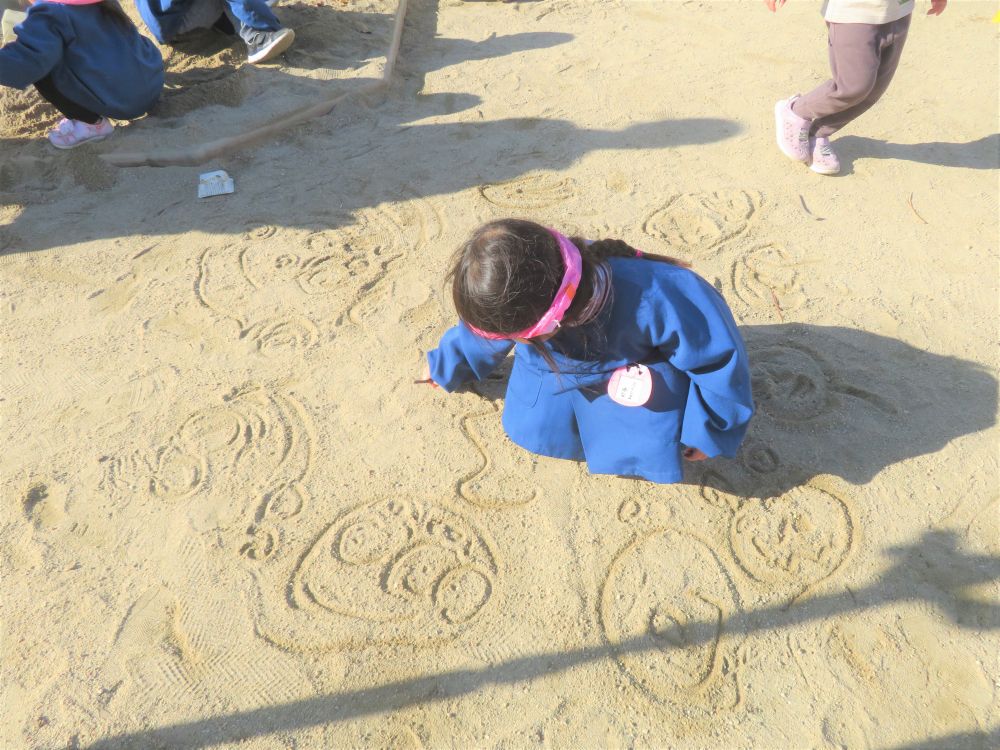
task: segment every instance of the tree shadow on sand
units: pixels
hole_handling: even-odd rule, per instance
[[[908,602],[927,602],[958,628],[990,633],[1000,628],[1000,607],[975,595],[971,587],[989,585],[1000,580],[1000,558],[963,551],[955,532],[932,529],[911,545],[888,550],[892,565],[868,586],[817,595],[788,604],[735,612],[726,619],[690,620],[667,639],[655,631],[618,639],[603,638],[601,644],[567,651],[545,651],[478,668],[459,669],[375,686],[366,687],[110,737],[92,743],[88,750],[141,747],[201,748],[278,733],[330,725],[455,699],[493,686],[527,683],[591,663],[615,661],[627,675],[629,658],[639,657],[643,662],[661,660],[668,668],[673,655],[695,658],[701,646],[718,642],[723,633],[737,637],[776,632],[808,623],[821,623],[836,617],[875,610]],[[970,748],[988,747],[989,733],[969,732],[942,739],[943,745],[918,743],[911,748],[951,747]],[[651,602],[683,600],[683,591],[646,591]]]

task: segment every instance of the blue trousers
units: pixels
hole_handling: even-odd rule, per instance
[[[247,30],[260,31],[272,31],[281,28],[280,22],[263,0],[195,0],[186,13],[177,34],[181,34],[192,31],[213,26],[223,14],[231,21],[235,29],[239,31],[242,37]]]

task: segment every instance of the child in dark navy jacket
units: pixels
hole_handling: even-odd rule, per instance
[[[429,352],[424,381],[451,391],[467,381],[483,378],[503,360],[516,342],[514,363],[507,389],[502,423],[511,440],[530,451],[548,456],[586,461],[592,473],[638,476],[659,483],[678,482],[683,476],[681,457],[691,460],[735,455],[754,412],[749,369],[743,341],[725,301],[711,285],[670,257],[642,254],[617,239],[587,243],[524,220],[502,220],[482,226],[458,252],[451,275],[459,324],[444,334],[437,349]]]
[[[257,64],[272,61],[286,51],[293,43],[295,36],[293,29],[285,28],[270,8],[277,0],[135,0],[137,9],[150,32],[161,43],[172,44],[190,32],[202,29],[213,28],[229,35],[239,35],[247,46],[248,62]]]
[[[0,85],[21,89],[33,84],[40,95],[66,116],[48,136],[51,143],[59,149],[73,148],[89,141],[102,140],[111,134],[113,127],[108,118],[127,120],[136,118],[148,112],[160,95],[164,81],[163,63],[159,50],[151,41],[142,36],[115,0],[42,0],[31,5],[23,22],[14,28],[17,40],[0,48]]]

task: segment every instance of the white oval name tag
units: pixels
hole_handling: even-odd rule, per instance
[[[632,364],[615,370],[608,385],[608,394],[613,401],[624,406],[633,407],[640,406],[648,402],[652,391],[652,378],[649,369],[641,364]]]

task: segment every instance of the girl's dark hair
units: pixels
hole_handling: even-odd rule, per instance
[[[456,311],[462,320],[483,331],[502,334],[523,330],[535,324],[552,304],[561,283],[565,270],[557,240],[545,227],[527,220],[505,219],[487,223],[475,231],[470,239],[458,249],[449,275]],[[580,286],[560,326],[564,329],[591,322],[593,315],[580,322],[579,315],[587,308],[602,269],[597,268],[611,257],[638,257],[638,252],[622,240],[598,240],[588,245],[582,238],[572,237],[572,241],[580,251],[583,265]],[[687,265],[673,258],[642,253],[641,259],[678,265]],[[554,371],[558,369],[546,347],[540,342],[531,342]]]

